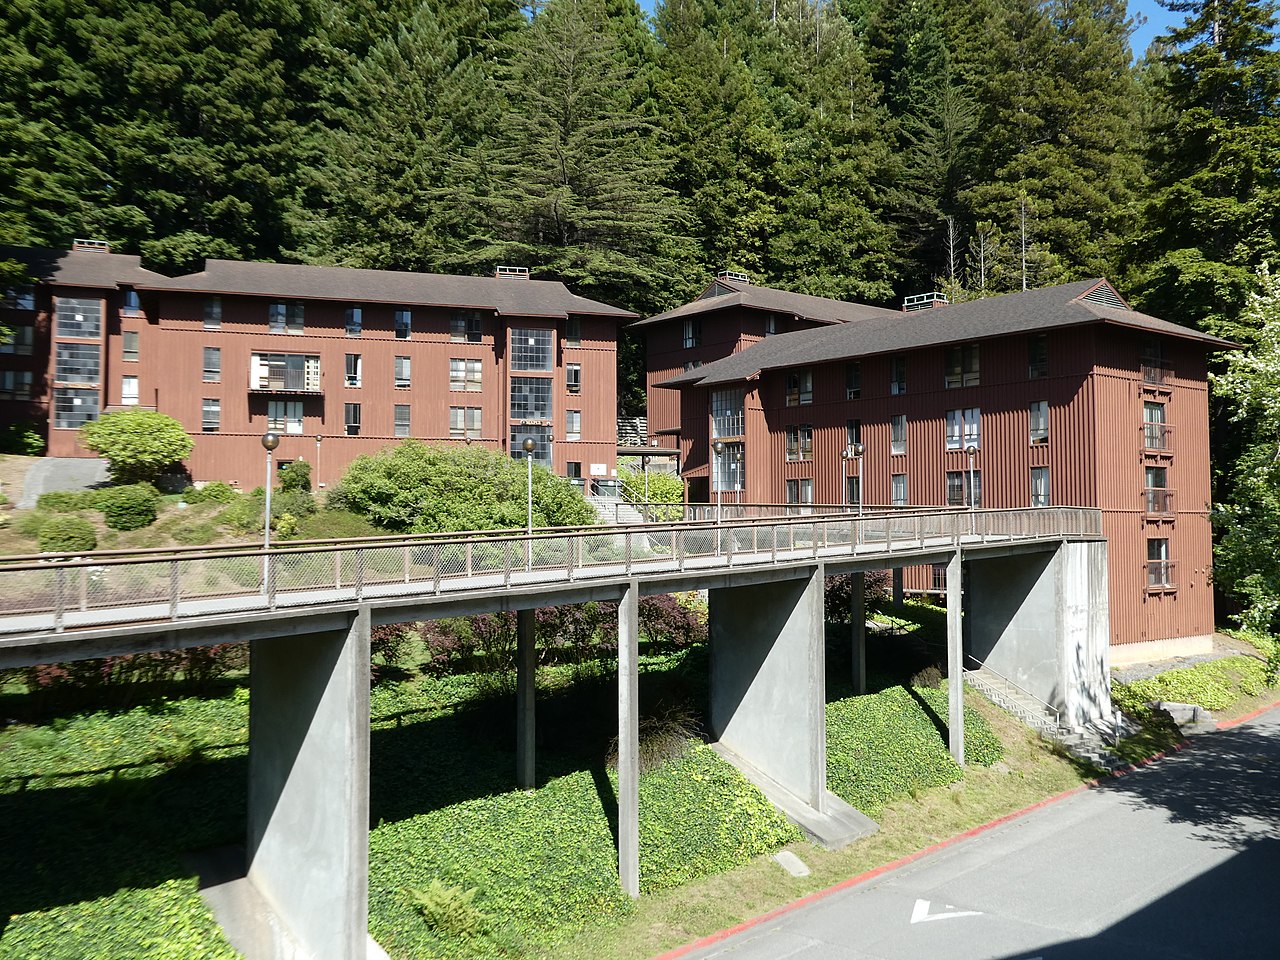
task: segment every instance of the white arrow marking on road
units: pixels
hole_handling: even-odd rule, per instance
[[[911,924],[936,920],[968,916],[982,915],[980,911],[971,911],[956,910],[953,905],[944,905],[944,912],[930,914],[931,901],[916,899],[910,922]]]

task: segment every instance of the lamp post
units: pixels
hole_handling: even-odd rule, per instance
[[[716,457],[716,462],[712,477],[716,492],[716,524],[718,529],[721,522],[722,491],[723,481],[722,473],[723,455],[726,446],[722,441],[716,440],[712,445],[712,449]],[[716,555],[720,554],[721,546],[719,528],[716,532]]]
[[[266,452],[265,502],[264,513],[264,541],[263,586],[264,590],[269,592],[268,583],[269,562],[270,534],[271,508],[271,498],[273,482],[273,455],[280,442],[280,435],[274,431],[269,430],[261,436],[261,443]]]
[[[316,484],[317,490],[325,485],[320,482],[321,458],[321,451],[322,435],[317,434],[315,438],[316,443],[315,462]]]
[[[536,441],[531,437],[526,437],[523,442],[522,447],[525,453],[527,469],[527,535],[532,536],[533,507],[532,502],[532,455],[536,447]]]
[[[965,451],[968,457],[969,475],[969,504],[970,510],[976,509],[975,462],[975,457],[978,451],[976,445],[971,444],[966,447]]]
[[[858,513],[860,517],[863,512],[864,493],[861,482],[862,468],[862,460],[865,448],[861,442],[855,442],[852,446],[852,452],[857,464],[857,476],[859,481],[858,488]]]

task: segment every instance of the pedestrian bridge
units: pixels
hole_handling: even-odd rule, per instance
[[[232,642],[249,642],[251,651],[248,828],[245,875],[234,911],[268,917],[233,945],[248,957],[363,958],[367,949],[370,631],[373,625],[505,610],[517,612],[517,736],[514,787],[535,786],[536,607],[593,600],[618,603],[618,845],[620,885],[635,897],[639,892],[639,796],[638,599],[643,594],[707,590],[710,646],[708,732],[719,750],[813,838],[836,847],[876,827],[826,789],[824,578],[842,572],[856,577],[852,614],[855,690],[865,684],[861,575],[867,571],[923,564],[946,564],[950,750],[964,763],[963,664],[967,654],[998,670],[1077,725],[1109,714],[1107,567],[1100,512],[1094,509],[850,511],[781,516],[734,506],[710,518],[618,526],[284,543],[270,550],[185,548],[73,557],[16,557],[0,560],[0,668]]]

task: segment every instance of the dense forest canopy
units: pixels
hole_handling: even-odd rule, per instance
[[[75,236],[101,237],[163,271],[191,270],[206,256],[451,272],[485,272],[497,263],[521,264],[587,295],[649,314],[692,297],[715,269],[745,269],[756,281],[813,294],[878,303],[937,288],[959,299],[1105,274],[1143,310],[1252,344],[1263,334],[1260,269],[1277,258],[1280,187],[1280,57],[1273,0],[1161,0],[1182,22],[1134,62],[1125,0],[664,0],[649,21],[633,0],[53,0],[7,0],[0,14],[0,243],[65,245]],[[1235,462],[1262,456],[1275,431],[1220,392],[1215,421],[1248,420],[1215,440],[1221,499],[1234,496]],[[641,408],[638,344],[626,339],[621,348],[624,408]]]

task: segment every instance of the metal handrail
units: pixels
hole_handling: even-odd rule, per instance
[[[1060,709],[1042,700],[1037,696],[1002,674],[997,672],[971,654],[966,654],[965,659],[974,664],[980,669],[985,669],[1005,683],[1044,708],[1053,715],[1057,727],[1062,727],[1061,718],[1062,714]]]

